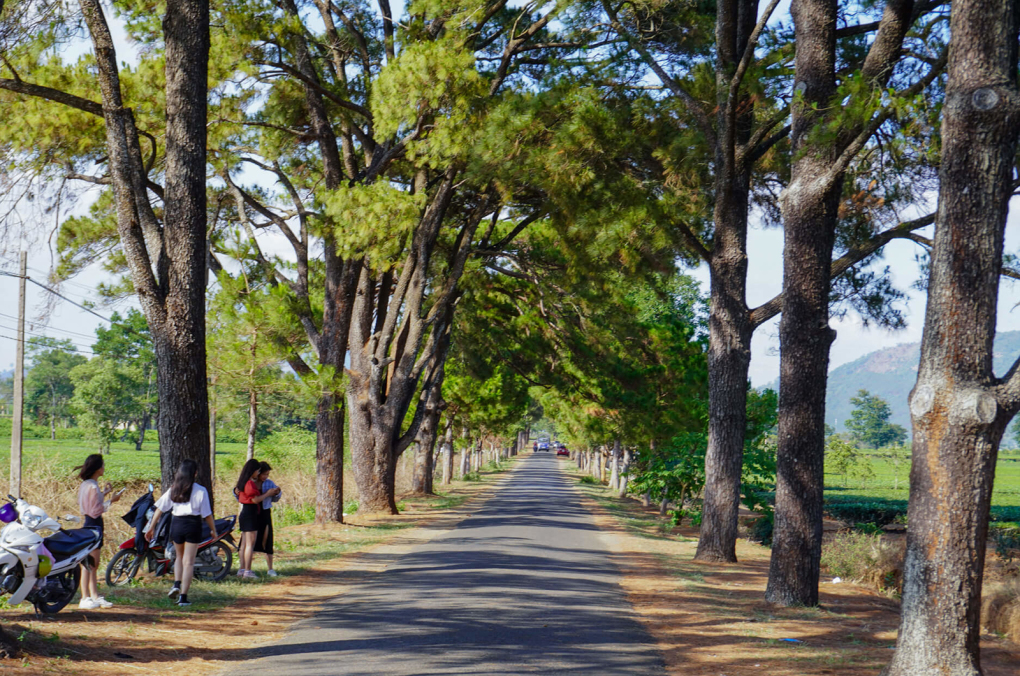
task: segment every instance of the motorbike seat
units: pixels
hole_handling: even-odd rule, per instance
[[[99,540],[100,536],[99,531],[91,528],[82,528],[63,531],[59,531],[44,539],[45,546],[54,556],[58,561],[68,558],[75,553]]]
[[[218,535],[232,530],[233,524],[233,519],[227,516],[226,518],[216,519],[215,523]],[[202,523],[201,536],[201,541],[204,542],[210,539],[210,532],[207,524],[203,519]]]

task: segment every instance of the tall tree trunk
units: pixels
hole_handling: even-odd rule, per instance
[[[615,491],[618,490],[620,476],[619,467],[621,451],[619,439],[615,439],[611,451],[611,470],[609,484],[610,488]]]
[[[792,134],[794,153],[802,153],[794,163],[791,184],[782,201],[785,234],[783,304],[780,326],[781,353],[775,527],[766,600],[780,605],[817,605],[821,547],[824,476],[824,417],[829,348],[836,334],[828,325],[831,260],[842,180],[835,181],[824,193],[800,188],[826,172],[838,152],[835,144],[803,146],[817,114],[814,107],[828,104],[835,92],[835,39],[837,4],[835,0],[798,0],[792,5],[798,45],[795,77],[803,102],[795,107]]]
[[[622,468],[620,472],[619,490],[618,495],[621,498],[626,497],[628,488],[629,478],[629,471],[632,459],[632,452],[629,447],[624,449],[623,454]]]
[[[837,0],[795,0],[791,6],[795,27],[797,48],[795,74],[797,97],[793,106],[791,137],[794,160],[790,183],[781,200],[784,225],[784,281],[780,327],[781,352],[775,524],[766,599],[775,604],[796,606],[817,604],[821,549],[824,476],[825,397],[830,347],[836,333],[828,326],[832,260],[845,167],[841,162],[855,140],[863,143],[865,129],[847,125],[835,139],[818,140],[816,132],[820,124],[827,123],[836,93],[836,48]],[[861,71],[866,82],[880,87],[889,79],[912,15],[913,0],[888,0],[880,26]]]
[[[248,421],[247,440],[247,458],[252,460],[255,456],[255,445],[258,419],[257,415],[258,403],[258,395],[256,389],[252,388],[249,391]]]
[[[746,404],[752,328],[745,300],[747,267],[746,242],[746,192],[733,190],[730,203],[717,199],[716,210],[717,241],[711,270],[708,366],[709,382],[709,421],[702,520],[695,560],[736,562],[735,548],[738,535],[738,511],[740,500],[740,482],[746,421]]]
[[[454,468],[454,453],[452,439],[452,424],[448,422],[444,434],[443,451],[443,477],[442,481],[443,485],[448,485],[452,483]]]
[[[917,383],[909,398],[914,435],[901,618],[896,650],[887,676],[979,676],[980,603],[990,504],[998,448],[1005,426],[1020,407],[1020,370],[1017,363],[1001,381],[992,371],[998,288],[1020,120],[1020,93],[1017,86],[1018,5],[1012,0],[956,0],[951,6],[949,59],[942,134],[939,204],[928,288],[928,298]]]
[[[141,451],[145,440],[146,433],[151,423],[151,415],[147,412],[143,414],[139,427],[138,435],[136,439],[135,450],[137,451]],[[214,417],[214,410],[211,410],[210,415]]]
[[[464,429],[462,432],[462,437],[464,444],[461,454],[460,469],[460,477],[463,478],[470,470],[469,462],[471,451],[473,447],[473,443],[470,438],[468,430]]]
[[[439,419],[442,413],[443,405],[441,398],[442,380],[442,374],[436,378],[426,400],[426,412],[421,424],[417,445],[415,449],[412,482],[412,491],[417,494],[434,495],[434,452],[438,434]]]
[[[199,466],[197,482],[212,489],[208,431],[208,401],[206,367],[205,309],[207,235],[206,196],[207,81],[209,46],[209,8],[207,0],[168,0],[163,21],[165,46],[166,108],[166,147],[164,213],[165,291],[165,321],[150,325],[158,368],[159,414],[158,425],[163,489],[168,489],[181,462],[193,459]]]

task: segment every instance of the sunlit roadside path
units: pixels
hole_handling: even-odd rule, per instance
[[[238,665],[233,673],[248,674],[258,671],[293,676],[315,674],[387,675],[420,674],[528,674],[651,675],[664,673],[662,659],[649,636],[635,618],[619,584],[621,574],[612,563],[598,531],[567,476],[550,453],[525,457],[492,496],[458,526],[399,555],[377,554],[390,557],[385,570],[347,589],[308,620],[298,623],[280,643],[258,650],[255,659]]]

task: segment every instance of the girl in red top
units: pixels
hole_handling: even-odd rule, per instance
[[[234,492],[242,506],[238,521],[241,534],[241,544],[239,549],[240,559],[240,566],[237,576],[243,578],[257,578],[256,574],[251,571],[251,565],[257,534],[259,521],[258,517],[262,501],[278,493],[279,489],[275,488],[266,493],[262,493],[258,480],[261,469],[261,463],[254,459],[249,459],[242,469]]]

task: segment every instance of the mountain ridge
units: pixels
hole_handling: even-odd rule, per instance
[[[892,415],[890,421],[904,427],[910,434],[911,426],[907,398],[916,381],[920,352],[920,342],[901,344],[877,350],[831,370],[828,375],[826,399],[826,422],[838,431],[846,431],[845,423],[850,417],[853,408],[849,399],[863,389],[888,401]],[[997,333],[993,353],[993,368],[996,375],[1002,376],[1020,355],[1020,331]],[[778,388],[778,380],[767,386],[774,389]]]

